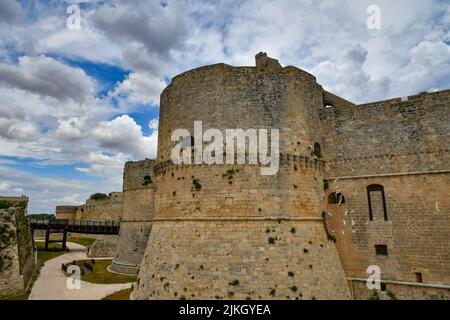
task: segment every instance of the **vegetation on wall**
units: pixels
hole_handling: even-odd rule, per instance
[[[11,259],[4,251],[10,246],[14,239],[15,234],[14,230],[9,227],[9,225],[5,224],[0,224],[0,270],[5,270],[9,268],[11,264]]]
[[[41,220],[51,220],[55,219],[55,215],[53,214],[41,213],[37,213],[39,214],[28,214],[28,217],[32,219]]]
[[[25,209],[27,205],[27,201],[26,200],[20,201],[14,201],[0,200],[0,209],[6,209],[14,207],[18,208]]]
[[[110,197],[107,194],[103,193],[95,193],[90,196],[91,201],[92,200],[100,200],[107,199]]]
[[[15,216],[17,233],[17,237],[19,256],[19,260],[20,270],[22,271],[25,264],[28,258],[33,252],[33,243],[31,231],[28,219],[24,214],[20,212],[16,212]]]

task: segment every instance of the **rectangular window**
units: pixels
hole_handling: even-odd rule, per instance
[[[368,210],[369,208],[369,219],[371,222],[374,218],[379,219],[383,217],[386,222],[388,220],[386,208],[386,203],[384,191],[384,187],[380,185],[375,184],[367,186]]]
[[[375,247],[376,255],[385,256],[389,255],[388,254],[387,250],[387,246],[385,245],[375,245]]]
[[[382,283],[380,284],[381,290],[382,291],[386,291],[387,288],[386,283]]]
[[[418,272],[415,273],[416,277],[416,282],[421,283],[423,282],[422,275],[422,273]]]

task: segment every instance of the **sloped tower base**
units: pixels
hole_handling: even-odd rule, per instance
[[[321,220],[316,218],[303,218],[278,220],[274,218],[198,219],[193,218],[185,221],[164,219],[154,221],[152,230],[139,274],[137,287],[132,295],[133,299],[288,299],[351,299],[349,288],[334,243],[327,240]]]

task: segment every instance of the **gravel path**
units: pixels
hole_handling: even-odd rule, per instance
[[[68,290],[66,283],[68,278],[63,273],[61,269],[61,264],[76,260],[89,259],[86,254],[87,248],[81,245],[75,243],[67,242],[69,252],[60,256],[54,258],[45,262],[44,266],[41,269],[40,274],[33,287],[28,300],[99,300],[115,292],[132,287],[131,283],[121,284],[95,284],[82,281],[80,289]]]

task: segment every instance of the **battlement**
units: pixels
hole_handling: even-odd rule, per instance
[[[15,207],[27,209],[29,199],[25,196],[18,197],[8,196],[0,196],[0,209],[6,209]]]

